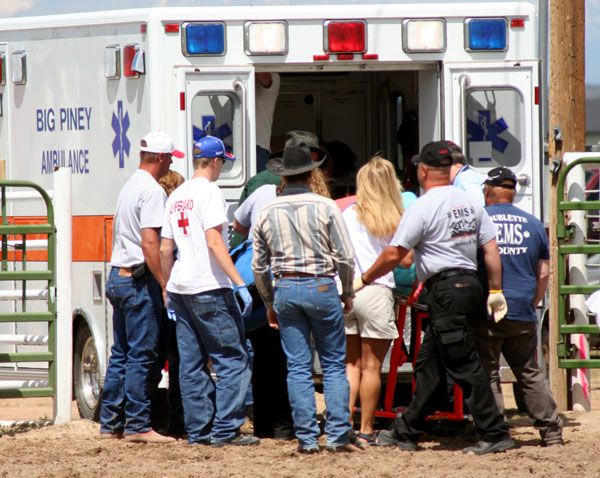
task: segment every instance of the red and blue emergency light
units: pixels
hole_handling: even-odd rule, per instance
[[[468,51],[506,51],[508,43],[507,40],[507,22],[505,18],[469,18],[465,20],[465,49]]]
[[[225,24],[222,22],[213,22],[209,23],[185,23],[182,27],[182,46],[183,54],[187,56],[221,56],[225,54]]]
[[[367,49],[367,42],[366,38],[367,26],[366,21],[362,20],[344,21],[337,21],[329,20],[324,22],[324,51],[327,53],[364,53]]]

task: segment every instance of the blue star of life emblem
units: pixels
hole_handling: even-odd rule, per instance
[[[468,141],[488,141],[492,143],[492,148],[500,153],[504,153],[509,143],[498,135],[509,129],[507,124],[503,117],[499,118],[495,122],[491,123],[491,112],[488,110],[480,110],[478,113],[478,121],[477,123],[467,118],[467,132],[469,136]]]
[[[119,168],[124,168],[125,160],[125,155],[129,156],[131,143],[127,137],[127,132],[130,126],[130,122],[128,113],[123,111],[123,101],[117,101],[117,115],[113,111],[111,125],[115,133],[115,137],[112,143],[113,155],[115,157],[118,153],[119,163]]]

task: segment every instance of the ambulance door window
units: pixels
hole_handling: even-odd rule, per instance
[[[241,138],[234,134],[234,130],[239,132],[241,119],[239,97],[233,94],[221,93],[202,93],[197,94],[192,101],[192,134],[195,142],[205,135],[215,136],[223,140],[227,151],[241,158]],[[240,174],[242,166],[241,161],[225,161],[221,172],[220,179],[234,178]]]
[[[518,167],[526,156],[524,141],[525,137],[524,112],[524,102],[521,93],[516,89],[508,87],[500,88],[478,88],[468,89],[466,93],[466,113],[467,143],[466,153],[469,161],[474,167],[488,169],[498,166],[513,168]]]

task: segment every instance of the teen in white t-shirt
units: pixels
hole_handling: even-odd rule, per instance
[[[193,294],[221,288],[231,288],[231,282],[207,247],[205,231],[212,228],[220,226],[223,240],[227,244],[227,225],[226,202],[221,191],[216,184],[209,182],[207,178],[200,177],[188,181],[174,191],[166,203],[162,233],[163,237],[175,240],[178,248],[178,254],[166,287],[167,291],[182,294]]]

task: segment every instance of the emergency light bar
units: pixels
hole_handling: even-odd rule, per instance
[[[26,61],[26,52],[22,50],[18,50],[13,52],[11,58],[11,79],[13,83],[17,85],[21,85],[26,84],[27,80]]]
[[[121,75],[121,50],[119,45],[110,45],[105,48],[104,57],[105,63],[104,67],[105,77],[108,79],[119,79]]]
[[[466,51],[507,51],[507,22],[505,18],[488,18],[484,19],[480,18],[467,18],[464,23],[465,47]]]
[[[244,25],[244,43],[245,53],[250,56],[255,55],[285,55],[288,51],[288,36],[287,23],[283,21],[274,21],[270,22],[246,22]]]
[[[182,27],[182,51],[185,56],[221,56],[225,54],[225,24],[222,22],[214,22],[212,23],[185,23]]]
[[[408,53],[427,52],[443,52],[446,48],[446,32],[444,19],[405,19],[402,23],[402,47],[404,51]]]
[[[324,51],[327,53],[364,53],[367,49],[366,33],[367,29],[366,21],[362,20],[348,21],[337,21],[329,20],[324,22]]]
[[[123,52],[123,70],[125,78],[138,78],[140,75],[145,73],[145,62],[144,53],[138,44],[129,44],[124,47]]]
[[[0,86],[4,86],[6,82],[6,57],[4,52],[0,52]]]

